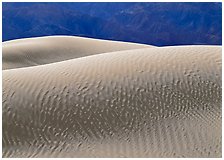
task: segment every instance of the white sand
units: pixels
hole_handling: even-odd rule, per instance
[[[105,53],[53,63],[51,59],[43,65],[13,69],[3,71],[3,157],[221,157],[221,47],[207,46],[183,46],[179,47],[146,48],[124,51]],[[61,53],[57,60],[66,60]],[[22,67],[13,64],[12,67]],[[21,60],[16,64],[22,64]],[[6,61],[5,66],[9,66]]]

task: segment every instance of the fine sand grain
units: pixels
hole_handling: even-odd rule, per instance
[[[15,68],[3,71],[3,123],[3,157],[221,157],[221,47],[209,46],[158,47],[137,49],[133,46],[136,49],[124,51],[111,52],[83,57],[66,60],[69,56],[58,52],[60,58],[51,60],[51,55],[47,62],[37,66],[24,67],[25,65],[13,65],[2,62],[5,68]],[[19,60],[18,64],[23,64],[23,60]],[[84,49],[88,50],[88,44]],[[90,54],[100,53],[101,51]],[[56,61],[63,60],[61,63]],[[16,68],[21,66],[25,68]],[[61,56],[65,55],[66,59]]]

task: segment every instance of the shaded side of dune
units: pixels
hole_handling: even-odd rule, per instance
[[[25,67],[33,66],[51,63],[87,56],[101,53],[117,51],[128,50],[143,48],[148,48],[153,46],[131,43],[121,42],[115,41],[99,40],[95,39],[78,37],[70,36],[50,36],[48,37],[31,38],[9,41],[3,43],[3,48],[2,50],[3,54],[2,59],[3,57],[3,70],[7,69],[11,69]]]

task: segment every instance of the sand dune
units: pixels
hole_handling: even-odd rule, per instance
[[[127,50],[152,47],[154,46],[123,42],[103,40],[79,37],[69,36],[50,36],[48,37],[30,38],[3,42],[3,53],[2,57],[3,61],[3,69],[9,69],[25,67],[33,66],[51,63],[81,57],[102,53],[107,52]]]
[[[4,68],[17,68],[18,69],[3,70],[3,157],[221,157],[221,47],[207,46],[160,47],[136,49],[133,45],[134,50],[111,52],[79,58],[58,62],[66,59],[62,57],[52,61],[53,52],[46,64],[39,60],[43,65],[25,67],[22,59],[17,63],[3,62]],[[87,55],[99,53],[104,49],[92,53]],[[91,51],[87,45],[84,49]],[[71,56],[65,52],[66,58]],[[130,50],[130,46],[124,48]],[[116,49],[108,47],[113,51]],[[58,52],[61,56],[65,55]]]

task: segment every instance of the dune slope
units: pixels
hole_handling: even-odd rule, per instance
[[[207,46],[184,46],[177,47],[148,48],[99,54],[65,61],[42,65],[8,70],[3,70],[3,157],[221,157],[221,47]]]
[[[154,47],[152,46],[133,43],[121,42],[116,41],[100,40],[88,38],[69,36],[50,36],[48,37],[43,37],[22,39],[3,42],[3,46],[2,50],[3,54],[2,56],[3,62],[3,70],[40,65],[45,64],[81,57],[107,52],[117,51],[128,50],[143,48]]]

